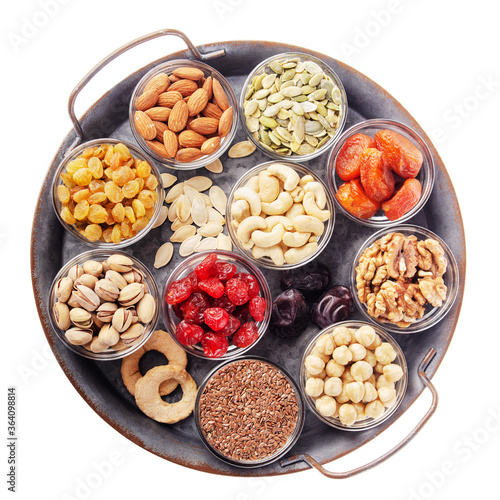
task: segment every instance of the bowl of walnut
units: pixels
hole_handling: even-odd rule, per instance
[[[426,228],[413,225],[401,225],[379,231],[366,240],[362,245],[354,259],[351,276],[351,282],[355,304],[367,320],[378,323],[385,329],[394,333],[415,333],[431,327],[443,318],[451,308],[457,295],[459,280],[458,268],[453,253],[441,238]]]

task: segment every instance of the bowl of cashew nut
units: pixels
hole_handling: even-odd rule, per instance
[[[288,162],[271,161],[255,166],[239,179],[228,196],[227,209],[228,231],[235,248],[252,262],[264,268],[281,270],[295,268],[303,265],[317,257],[324,249],[329,241],[333,231],[335,219],[335,211],[333,199],[323,182],[311,171],[304,166]]]

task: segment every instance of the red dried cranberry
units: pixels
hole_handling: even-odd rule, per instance
[[[205,309],[203,314],[206,325],[212,330],[217,331],[225,327],[228,322],[228,314],[223,308],[217,307],[212,307]]]
[[[248,294],[248,287],[245,282],[237,278],[230,278],[226,283],[226,294],[231,302],[237,306],[242,305],[247,302],[250,298]]]
[[[210,277],[213,267],[217,260],[217,256],[214,252],[203,259],[202,262],[195,267],[195,271],[197,276],[200,280],[204,280]]]
[[[248,293],[249,299],[259,294],[260,288],[259,284],[257,280],[252,274],[246,273],[240,272],[242,273],[235,273],[234,277],[239,279],[247,285],[248,289]]]
[[[194,288],[192,283],[190,279],[185,278],[173,282],[168,289],[166,296],[166,302],[171,305],[180,303],[187,299],[192,293]]]
[[[213,276],[223,281],[227,280],[233,277],[236,273],[237,269],[235,265],[227,262],[216,262],[213,269]]]
[[[193,289],[196,288],[198,281],[198,277],[195,271],[193,271],[187,275],[185,279],[189,280],[191,283],[193,287]]]
[[[204,321],[204,317],[203,314],[204,310],[211,306],[207,298],[204,293],[195,292],[185,301],[181,304],[179,308],[182,315],[181,318],[192,323],[199,324],[201,325]]]
[[[255,322],[252,321],[242,324],[236,332],[233,337],[233,344],[238,347],[242,348],[250,345],[257,340],[258,336],[258,329]]]
[[[221,281],[217,278],[208,278],[198,282],[198,289],[205,292],[212,297],[216,298],[221,297],[224,293],[224,286]]]
[[[249,311],[253,318],[257,321],[263,321],[266,309],[266,301],[263,297],[259,296],[255,296],[250,300],[249,305]]]
[[[242,324],[253,320],[253,318],[249,310],[249,305],[250,304],[246,303],[244,305],[237,307],[234,313],[233,312],[234,315]]]
[[[214,358],[220,357],[226,353],[228,349],[228,342],[227,338],[223,335],[217,333],[211,332],[207,332],[200,341],[202,345],[204,353],[207,357]]]
[[[241,323],[236,317],[231,314],[228,314],[228,321],[225,327],[217,331],[217,333],[221,334],[227,337],[233,334],[239,327]]]
[[[176,337],[179,342],[184,345],[189,346],[193,345],[201,341],[205,333],[202,327],[198,325],[192,324],[184,320],[176,325]]]
[[[221,307],[231,314],[232,313],[236,310],[236,305],[232,303],[225,293],[220,297],[216,298],[211,298],[211,306],[214,307]]]

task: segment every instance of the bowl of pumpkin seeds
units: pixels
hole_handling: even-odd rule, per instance
[[[241,119],[249,137],[259,149],[275,159],[286,157],[290,161],[307,161],[327,151],[341,132],[345,124],[347,115],[347,97],[343,84],[335,72],[319,58],[303,53],[290,52],[275,55],[261,62],[249,75],[243,87],[240,99]]]

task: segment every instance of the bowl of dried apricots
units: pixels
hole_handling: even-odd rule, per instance
[[[60,222],[74,237],[94,247],[118,249],[132,244],[140,239],[152,229],[159,215],[163,199],[162,194],[163,187],[160,175],[156,167],[142,152],[132,145],[115,139],[105,138],[87,142],[75,148],[60,164],[53,180],[53,207]]]
[[[411,218],[424,206],[430,195],[434,184],[435,172],[433,160],[426,142],[411,128],[397,121],[382,119],[374,119],[361,122],[348,129],[338,140],[331,151],[328,164],[328,179],[337,206],[342,213],[352,220],[368,226],[381,228],[405,221]]]

